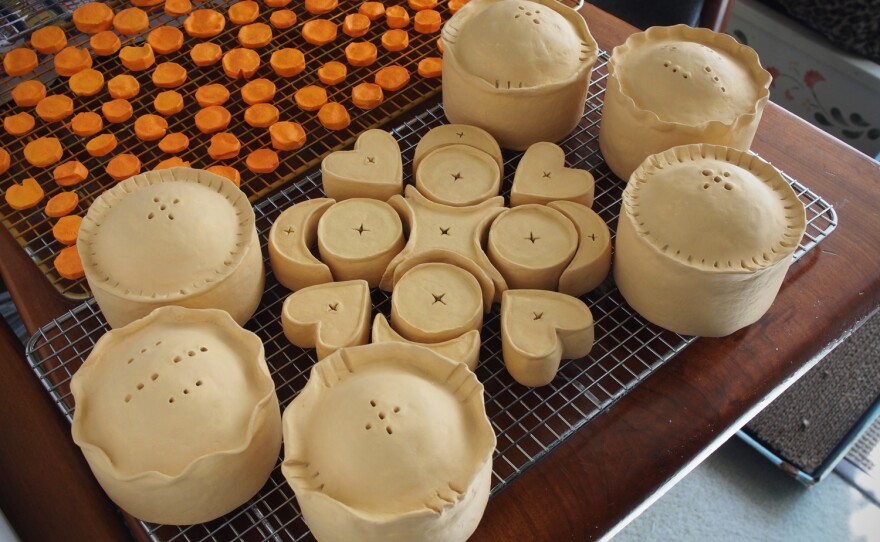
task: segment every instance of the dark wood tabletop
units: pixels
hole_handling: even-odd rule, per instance
[[[792,267],[773,306],[759,322],[724,339],[700,339],[662,367],[499,493],[489,504],[473,541],[586,540],[610,535],[708,455],[880,306],[880,164],[775,106],[768,103],[752,149],[832,204],[840,217],[837,230]],[[25,361],[22,347],[5,326],[0,329],[0,506],[23,540],[123,540],[130,537],[122,518],[98,486],[69,435],[69,427]],[[0,233],[0,271],[30,333],[74,306],[60,297],[4,228]],[[581,10],[601,48],[610,51],[635,29],[588,5]]]

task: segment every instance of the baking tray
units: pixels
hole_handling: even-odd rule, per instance
[[[623,301],[610,276],[599,288],[582,298],[591,309],[595,320],[595,342],[592,352],[584,359],[563,361],[554,382],[541,388],[527,388],[516,383],[506,371],[501,354],[498,305],[485,318],[480,359],[476,374],[485,387],[486,407],[498,440],[493,466],[492,489],[493,496],[571,434],[603,411],[695,340],[648,324]],[[311,539],[292,492],[281,474],[279,462],[266,485],[252,500],[223,518],[204,524],[180,527],[140,523],[152,541],[239,540],[298,540]],[[39,330],[27,344],[27,357],[33,369],[66,418],[71,421],[74,408],[68,382],[101,335],[109,329],[93,299],[81,305]],[[601,53],[583,118],[574,133],[561,143],[569,166],[590,169],[596,178],[596,195],[593,207],[614,233],[624,184],[611,173],[599,152],[597,138],[608,55]],[[311,365],[316,361],[314,351],[292,346],[283,335],[280,323],[281,306],[289,291],[277,283],[270,271],[264,296],[255,317],[245,326],[263,339],[268,362],[283,409],[306,383]],[[314,171],[254,206],[265,256],[268,229],[281,211],[304,199],[322,196],[320,171]],[[798,182],[786,176],[807,209],[806,233],[794,256],[798,260],[837,226],[837,216],[831,205]],[[446,123],[441,104],[436,104],[392,131],[403,152],[405,177],[408,182],[415,145],[430,128]],[[522,153],[505,152],[505,180],[502,193],[508,197],[514,171]],[[390,313],[390,296],[379,290],[373,290],[374,312]]]

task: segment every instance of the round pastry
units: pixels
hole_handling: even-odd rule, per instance
[[[105,192],[92,203],[79,231],[78,248],[88,283],[110,327],[119,327],[148,314],[158,306],[179,305],[194,308],[220,308],[230,313],[237,323],[243,324],[254,314],[262,295],[265,280],[263,263],[253,209],[242,191],[223,177],[203,170],[176,167],[137,175],[118,184]]]
[[[770,74],[762,68],[754,50],[727,35],[700,28],[678,25],[670,27],[653,27],[644,32],[631,35],[624,44],[615,48],[608,64],[609,76],[607,82],[599,137],[600,149],[611,170],[625,181],[647,156],[684,144],[707,143],[747,150],[750,146],[769,95]]]
[[[495,159],[489,154],[472,146],[456,144],[437,148],[424,157],[415,174],[416,186],[423,195],[435,202],[453,206],[467,206],[477,204],[499,194],[501,182],[501,171]]]
[[[237,326],[227,312],[212,309],[198,310],[168,306],[153,311],[149,316],[103,335],[72,380],[71,389],[76,405],[72,428],[73,441],[79,445],[97,480],[115,503],[130,514],[145,521],[169,524],[189,524],[210,521],[245,503],[265,484],[276,462],[281,443],[281,424],[279,404],[258,336]]]
[[[624,192],[617,234],[613,269],[616,283],[627,302],[646,319],[660,326],[681,334],[717,337],[727,335],[758,320],[772,304],[805,229],[805,209],[793,189],[772,166],[750,153],[714,145],[688,145],[674,148],[648,158],[633,174]]]
[[[443,45],[443,106],[450,122],[475,125],[488,131],[503,148],[523,150],[537,141],[558,141],[571,132],[580,121],[593,67],[598,54],[597,45],[580,14],[555,0],[471,0],[443,25],[441,37]]]
[[[412,161],[412,172],[414,177],[417,173],[421,160],[436,149],[450,145],[466,145],[483,151],[490,155],[498,165],[499,171],[503,171],[504,167],[502,152],[494,138],[486,131],[475,126],[459,124],[444,124],[431,129],[420,139],[415,149]]]
[[[492,454],[497,441],[485,412],[482,385],[467,367],[420,346],[391,342],[341,349],[313,366],[307,385],[286,410],[283,416],[285,455],[282,471],[295,493],[305,521],[317,540],[324,542],[415,540],[426,542],[463,542],[475,531],[487,503],[491,480]]]

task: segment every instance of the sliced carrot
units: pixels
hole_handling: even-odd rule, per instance
[[[94,112],[80,112],[74,116],[70,123],[71,130],[77,135],[83,137],[87,137],[100,132],[103,127],[103,120],[101,116]]]
[[[333,130],[342,130],[346,128],[350,125],[350,117],[348,112],[343,105],[336,102],[328,102],[319,110],[318,115],[319,120],[324,127]]]
[[[105,133],[94,137],[87,142],[86,147],[87,152],[92,156],[97,157],[105,156],[114,150],[118,143],[116,138],[113,134]]]
[[[309,85],[298,90],[294,95],[294,100],[301,109],[305,111],[315,111],[321,109],[327,102],[327,94],[325,89],[321,87],[313,85]]]
[[[120,123],[125,122],[130,119],[133,113],[133,109],[132,106],[128,100],[120,98],[102,104],[102,113],[105,119],[110,123]]]
[[[178,51],[182,47],[184,39],[183,33],[177,28],[170,26],[165,25],[157,27],[150,31],[147,40],[156,54],[169,54]]]
[[[235,48],[228,51],[223,55],[222,64],[224,71],[228,77],[235,79],[248,79],[253,76],[259,67],[260,63],[260,58],[258,53],[250,49],[242,48]]]
[[[181,132],[173,132],[166,135],[161,139],[158,145],[163,152],[170,154],[175,154],[185,151],[189,146],[189,139],[187,135]]]
[[[21,112],[16,114],[5,117],[3,121],[4,128],[7,133],[15,137],[19,137],[27,134],[35,127],[35,120],[33,116],[26,112]]]
[[[293,0],[263,0],[263,2],[267,7],[274,8],[279,8],[287,6]]]
[[[102,90],[104,86],[104,76],[100,71],[90,68],[78,72],[72,76],[68,81],[69,86],[72,92],[79,96],[93,96]]]
[[[76,244],[60,250],[53,263],[56,270],[61,277],[71,280],[76,280],[85,276],[83,267]]]
[[[357,12],[368,17],[371,21],[375,21],[385,15],[385,8],[383,3],[375,1],[368,1],[362,3]]]
[[[394,52],[400,51],[409,46],[409,40],[408,31],[401,29],[392,29],[383,33],[381,40],[382,45],[387,51]]]
[[[282,121],[272,124],[269,128],[270,135],[273,148],[277,150],[294,150],[302,147],[306,141],[306,134],[302,127],[299,123],[286,121]]]
[[[251,172],[258,173],[271,173],[279,166],[279,158],[277,152],[271,149],[259,149],[250,153],[245,160],[246,165]]]
[[[227,88],[220,84],[209,84],[198,88],[195,94],[196,99],[200,107],[217,106],[224,104],[229,98],[230,94]]]
[[[190,167],[190,162],[182,160],[179,156],[173,156],[173,157],[166,159],[160,161],[152,170],[154,171],[176,167]]]
[[[193,46],[190,51],[190,57],[197,66],[203,67],[215,64],[222,58],[222,50],[219,45],[209,42],[202,42]]]
[[[345,51],[346,58],[349,64],[357,67],[368,66],[372,64],[376,61],[378,52],[376,46],[370,42],[362,41],[364,42],[353,42],[346,46]]]
[[[130,2],[133,6],[140,7],[149,7],[158,5],[163,3],[164,0],[130,0]]]
[[[71,115],[73,111],[73,100],[67,96],[58,94],[60,95],[50,95],[44,98],[37,103],[35,110],[38,116],[46,122],[57,122],[65,119]]]
[[[450,13],[454,15],[460,8],[467,4],[469,0],[449,0],[447,5]]]
[[[444,47],[443,43],[442,38],[438,38],[436,41],[438,49],[438,50],[441,54],[441,56],[444,52]]]
[[[317,15],[328,13],[334,10],[338,5],[338,0],[305,0],[304,7],[310,13]]]
[[[361,37],[367,33],[371,24],[370,19],[365,15],[358,13],[346,15],[342,25],[343,33],[351,37]]]
[[[224,165],[214,165],[207,168],[205,170],[224,177],[232,182],[236,186],[240,186],[240,173],[235,168]]]
[[[419,61],[417,70],[420,75],[425,78],[431,78],[440,77],[442,74],[442,59],[438,57],[426,57]]]
[[[12,77],[25,75],[31,72],[37,67],[38,63],[37,56],[33,49],[19,47],[8,52],[3,58],[3,64],[5,72]]]
[[[442,23],[442,19],[438,11],[431,9],[424,9],[416,13],[414,20],[414,30],[419,33],[426,34],[435,33],[439,31]]]
[[[79,71],[92,67],[92,59],[87,49],[70,46],[55,54],[53,61],[56,72],[60,75],[66,77],[71,76]]]
[[[277,29],[286,29],[295,25],[297,21],[296,15],[292,10],[286,9],[274,10],[270,16],[270,24]]]
[[[210,145],[208,149],[208,153],[213,160],[225,160],[238,157],[241,147],[240,142],[234,134],[227,132],[215,133],[211,138]]]
[[[438,0],[408,0],[408,4],[410,8],[414,11],[418,12],[424,10],[430,10],[435,8],[438,4]]]
[[[302,52],[297,49],[291,48],[283,48],[272,53],[270,60],[270,65],[278,76],[285,77],[291,77],[299,74],[306,68],[306,61]]]
[[[197,128],[203,133],[214,133],[226,129],[231,119],[231,115],[225,107],[221,106],[208,106],[198,111],[195,115],[195,123]]]
[[[25,178],[21,184],[14,184],[7,189],[5,195],[5,199],[9,206],[16,210],[25,210],[34,207],[43,199],[45,194],[42,188],[34,178]]]
[[[374,82],[378,85],[385,91],[394,92],[404,87],[410,80],[410,75],[408,71],[405,67],[398,65],[392,65],[383,68],[378,71],[375,76]]]
[[[177,113],[183,110],[184,102],[183,97],[179,92],[171,90],[172,91],[164,91],[157,94],[154,100],[154,107],[158,113],[166,117]]]
[[[107,30],[111,27],[114,16],[113,10],[105,4],[101,2],[89,2],[81,6],[73,11],[72,19],[77,29],[81,32],[88,34],[93,34]]]
[[[385,13],[387,26],[392,29],[397,29],[404,28],[410,24],[410,15],[403,6],[397,5],[387,8]]]
[[[151,45],[147,43],[141,46],[127,46],[122,48],[119,53],[119,58],[124,67],[132,71],[142,71],[151,67],[155,62],[155,57]]]
[[[273,38],[272,28],[264,23],[253,23],[242,26],[239,30],[238,35],[238,42],[244,47],[251,49],[257,49],[266,46]]]
[[[332,21],[324,19],[314,19],[305,23],[302,27],[302,35],[305,41],[311,44],[321,46],[333,42],[337,36],[337,25]]]
[[[329,61],[320,67],[317,71],[319,79],[321,82],[327,85],[335,85],[344,81],[347,74],[347,66],[341,62],[335,61]]]
[[[261,103],[271,102],[274,97],[276,90],[275,84],[270,80],[263,78],[259,78],[248,82],[242,88],[240,92],[243,101],[250,105]]]
[[[238,25],[243,25],[251,23],[256,20],[259,15],[259,5],[257,2],[250,0],[243,0],[229,6],[227,14],[231,22]]]
[[[152,114],[143,114],[135,120],[134,127],[135,133],[138,138],[144,141],[152,141],[160,139],[165,136],[168,126],[166,119],[160,116]]]
[[[74,191],[63,191],[58,193],[49,199],[45,207],[45,214],[51,218],[58,218],[68,215],[74,211],[79,203],[79,195]]]
[[[183,84],[187,78],[187,72],[185,68],[179,64],[174,62],[165,62],[157,65],[152,75],[152,80],[155,86],[161,88],[176,88]]]
[[[143,10],[137,7],[132,7],[120,11],[115,16],[113,20],[113,27],[119,34],[126,35],[131,35],[139,33],[149,28],[149,19],[147,13]]]
[[[39,80],[32,79],[18,83],[11,93],[13,100],[18,107],[33,107],[46,96],[46,88]]]
[[[225,17],[220,13],[212,9],[200,9],[191,12],[184,22],[184,28],[189,36],[197,38],[208,38],[213,37],[221,33],[225,27],[226,21]]]
[[[64,30],[58,26],[50,25],[37,30],[31,35],[30,42],[31,46],[40,53],[47,54],[52,54],[58,52],[67,46],[68,40]]]
[[[244,113],[244,119],[247,124],[256,128],[267,128],[279,120],[279,111],[275,106],[269,103],[257,103],[247,108]]]
[[[361,83],[352,88],[352,101],[354,105],[362,109],[367,110],[372,109],[380,105],[384,99],[384,95],[382,89],[379,85],[372,83]]]
[[[140,88],[138,80],[133,76],[126,74],[122,74],[114,77],[107,82],[107,88],[111,97],[115,99],[131,99],[138,95]]]
[[[78,238],[78,232],[83,219],[77,215],[62,216],[53,226],[52,232],[55,239],[61,243],[67,245],[71,245],[75,244]]]
[[[0,147],[0,174],[5,173],[9,168],[11,164],[11,159],[9,153],[4,149]]]
[[[164,11],[168,16],[177,17],[189,14],[192,9],[192,2],[189,0],[165,0],[164,7]]]
[[[58,165],[53,172],[53,176],[58,186],[67,187],[75,185],[83,181],[88,177],[89,171],[82,163],[77,160],[71,160]]]
[[[115,54],[121,48],[121,42],[118,36],[111,29],[92,35],[89,41],[91,47],[97,56],[109,56]]]
[[[116,156],[109,161],[105,169],[106,173],[115,180],[120,181],[131,177],[141,172],[141,163],[136,155],[128,153],[123,153]]]

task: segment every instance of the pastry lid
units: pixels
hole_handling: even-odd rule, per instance
[[[204,170],[177,167],[140,174],[121,182],[98,197],[90,207],[81,225],[78,244],[80,256],[90,282],[125,298],[146,301],[175,301],[210,290],[239,267],[256,235],[254,212],[244,193],[222,176]]]

